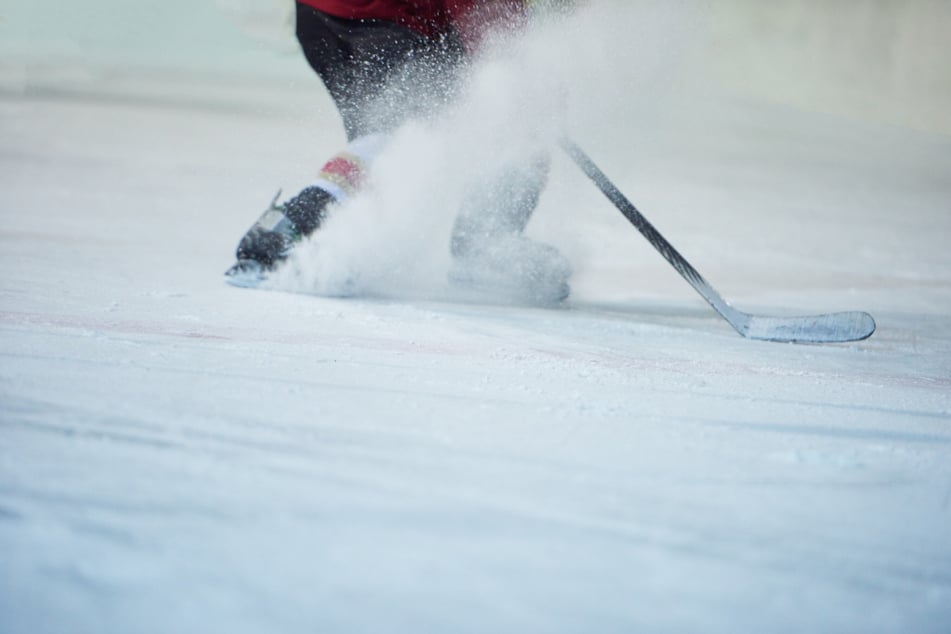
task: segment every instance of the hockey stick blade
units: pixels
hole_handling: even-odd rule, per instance
[[[867,339],[874,331],[876,326],[873,318],[868,313],[856,311],[806,316],[788,317],[753,315],[733,308],[667,240],[656,229],[616,187],[578,145],[564,136],[560,142],[563,149],[576,164],[596,185],[602,192],[668,262],[737,332],[746,338],[778,342],[819,343],[839,343]]]
[[[728,320],[742,336],[752,339],[779,342],[812,343],[838,343],[863,340],[867,338],[875,331],[876,325],[871,315],[865,312],[857,311],[842,312],[809,316],[784,317],[753,315],[732,309],[739,316],[735,322]]]

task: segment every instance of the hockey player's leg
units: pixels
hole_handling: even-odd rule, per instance
[[[376,20],[347,20],[331,16],[305,5],[297,5],[297,37],[307,61],[325,84],[341,116],[349,143],[348,147],[325,164],[317,181],[284,204],[276,205],[276,199],[241,240],[237,250],[238,264],[229,271],[232,283],[256,284],[266,273],[284,260],[295,244],[318,228],[332,205],[343,201],[357,188],[370,160],[378,152],[386,135],[408,119],[427,115],[434,105],[444,100],[455,82],[455,69],[461,61],[461,46],[450,38],[431,40],[397,24]]]
[[[427,117],[440,109],[457,86],[457,71],[463,61],[462,43],[450,34],[437,38],[427,38],[399,24],[382,20],[351,20],[334,17],[305,5],[298,5],[297,22],[297,38],[308,63],[321,79],[331,96],[342,118],[348,141],[369,134],[391,132],[410,119]]]

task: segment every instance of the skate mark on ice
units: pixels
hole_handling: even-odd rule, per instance
[[[4,421],[3,427],[12,428],[17,427],[30,431],[71,438],[79,438],[144,446],[159,449],[178,449],[183,447],[182,443],[156,438],[149,438],[126,433],[104,430],[100,428],[84,428],[81,423],[75,425],[59,424],[36,420],[18,419]]]
[[[0,322],[4,324],[38,326],[75,329],[94,332],[118,332],[122,333],[169,336],[191,339],[203,339],[227,341],[232,339],[223,335],[193,328],[181,327],[161,322],[142,320],[122,320],[64,315],[57,315],[23,312],[1,311]]]
[[[4,506],[0,506],[0,521],[15,521],[22,520],[23,516],[19,513],[9,508]]]
[[[946,444],[951,445],[951,436],[945,436],[934,434],[896,431],[883,429],[855,428],[837,428],[815,424],[750,423],[731,421],[708,421],[698,421],[705,425],[745,431],[825,437],[834,438],[868,440],[888,442],[916,443],[942,445]]]

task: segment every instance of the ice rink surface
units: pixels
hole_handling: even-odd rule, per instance
[[[685,256],[738,308],[776,314],[869,310],[880,327],[867,341],[826,347],[744,341],[713,313],[564,157],[555,155],[551,182],[528,232],[558,246],[576,264],[572,298],[559,309],[452,302],[419,270],[394,266],[400,255],[439,267],[453,210],[428,218],[426,191],[410,207],[360,219],[360,206],[335,229],[345,255],[388,269],[394,292],[345,299],[307,292],[308,277],[282,282],[290,292],[237,290],[222,280],[237,241],[279,186],[295,192],[344,141],[332,106],[293,50],[283,54],[233,28],[223,1],[204,11],[208,53],[192,68],[198,50],[171,46],[170,59],[130,55],[126,63],[76,62],[61,39],[42,40],[55,59],[29,56],[8,37],[0,96],[0,633],[314,632],[948,632],[951,610],[951,138],[941,130],[759,98],[717,95],[688,72],[653,105],[641,89],[657,85],[614,73],[610,79],[626,89],[574,96],[564,115],[574,137]],[[247,74],[221,71],[244,37]],[[25,12],[5,2],[5,26]],[[413,173],[393,169],[392,179],[412,182]]]

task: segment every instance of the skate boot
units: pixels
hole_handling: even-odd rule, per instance
[[[571,290],[567,282],[573,272],[570,263],[555,247],[524,237],[523,231],[536,206],[547,177],[548,164],[545,156],[523,168],[506,168],[470,188],[453,228],[451,242],[452,264],[449,275],[449,281],[470,295],[491,301],[539,305],[554,305],[565,299]]]
[[[268,208],[241,239],[236,251],[237,262],[225,273],[230,283],[237,286],[255,286],[265,279],[267,274],[286,260],[293,247],[319,227],[328,206],[334,199],[329,193],[318,187],[308,187],[293,198],[280,205],[276,204],[280,191]]]
[[[453,261],[449,274],[450,282],[477,298],[505,303],[550,306],[560,303],[570,295],[569,279],[572,273],[571,264],[555,247],[526,237],[520,234],[499,234],[480,240],[470,241],[454,238],[452,244]]]

